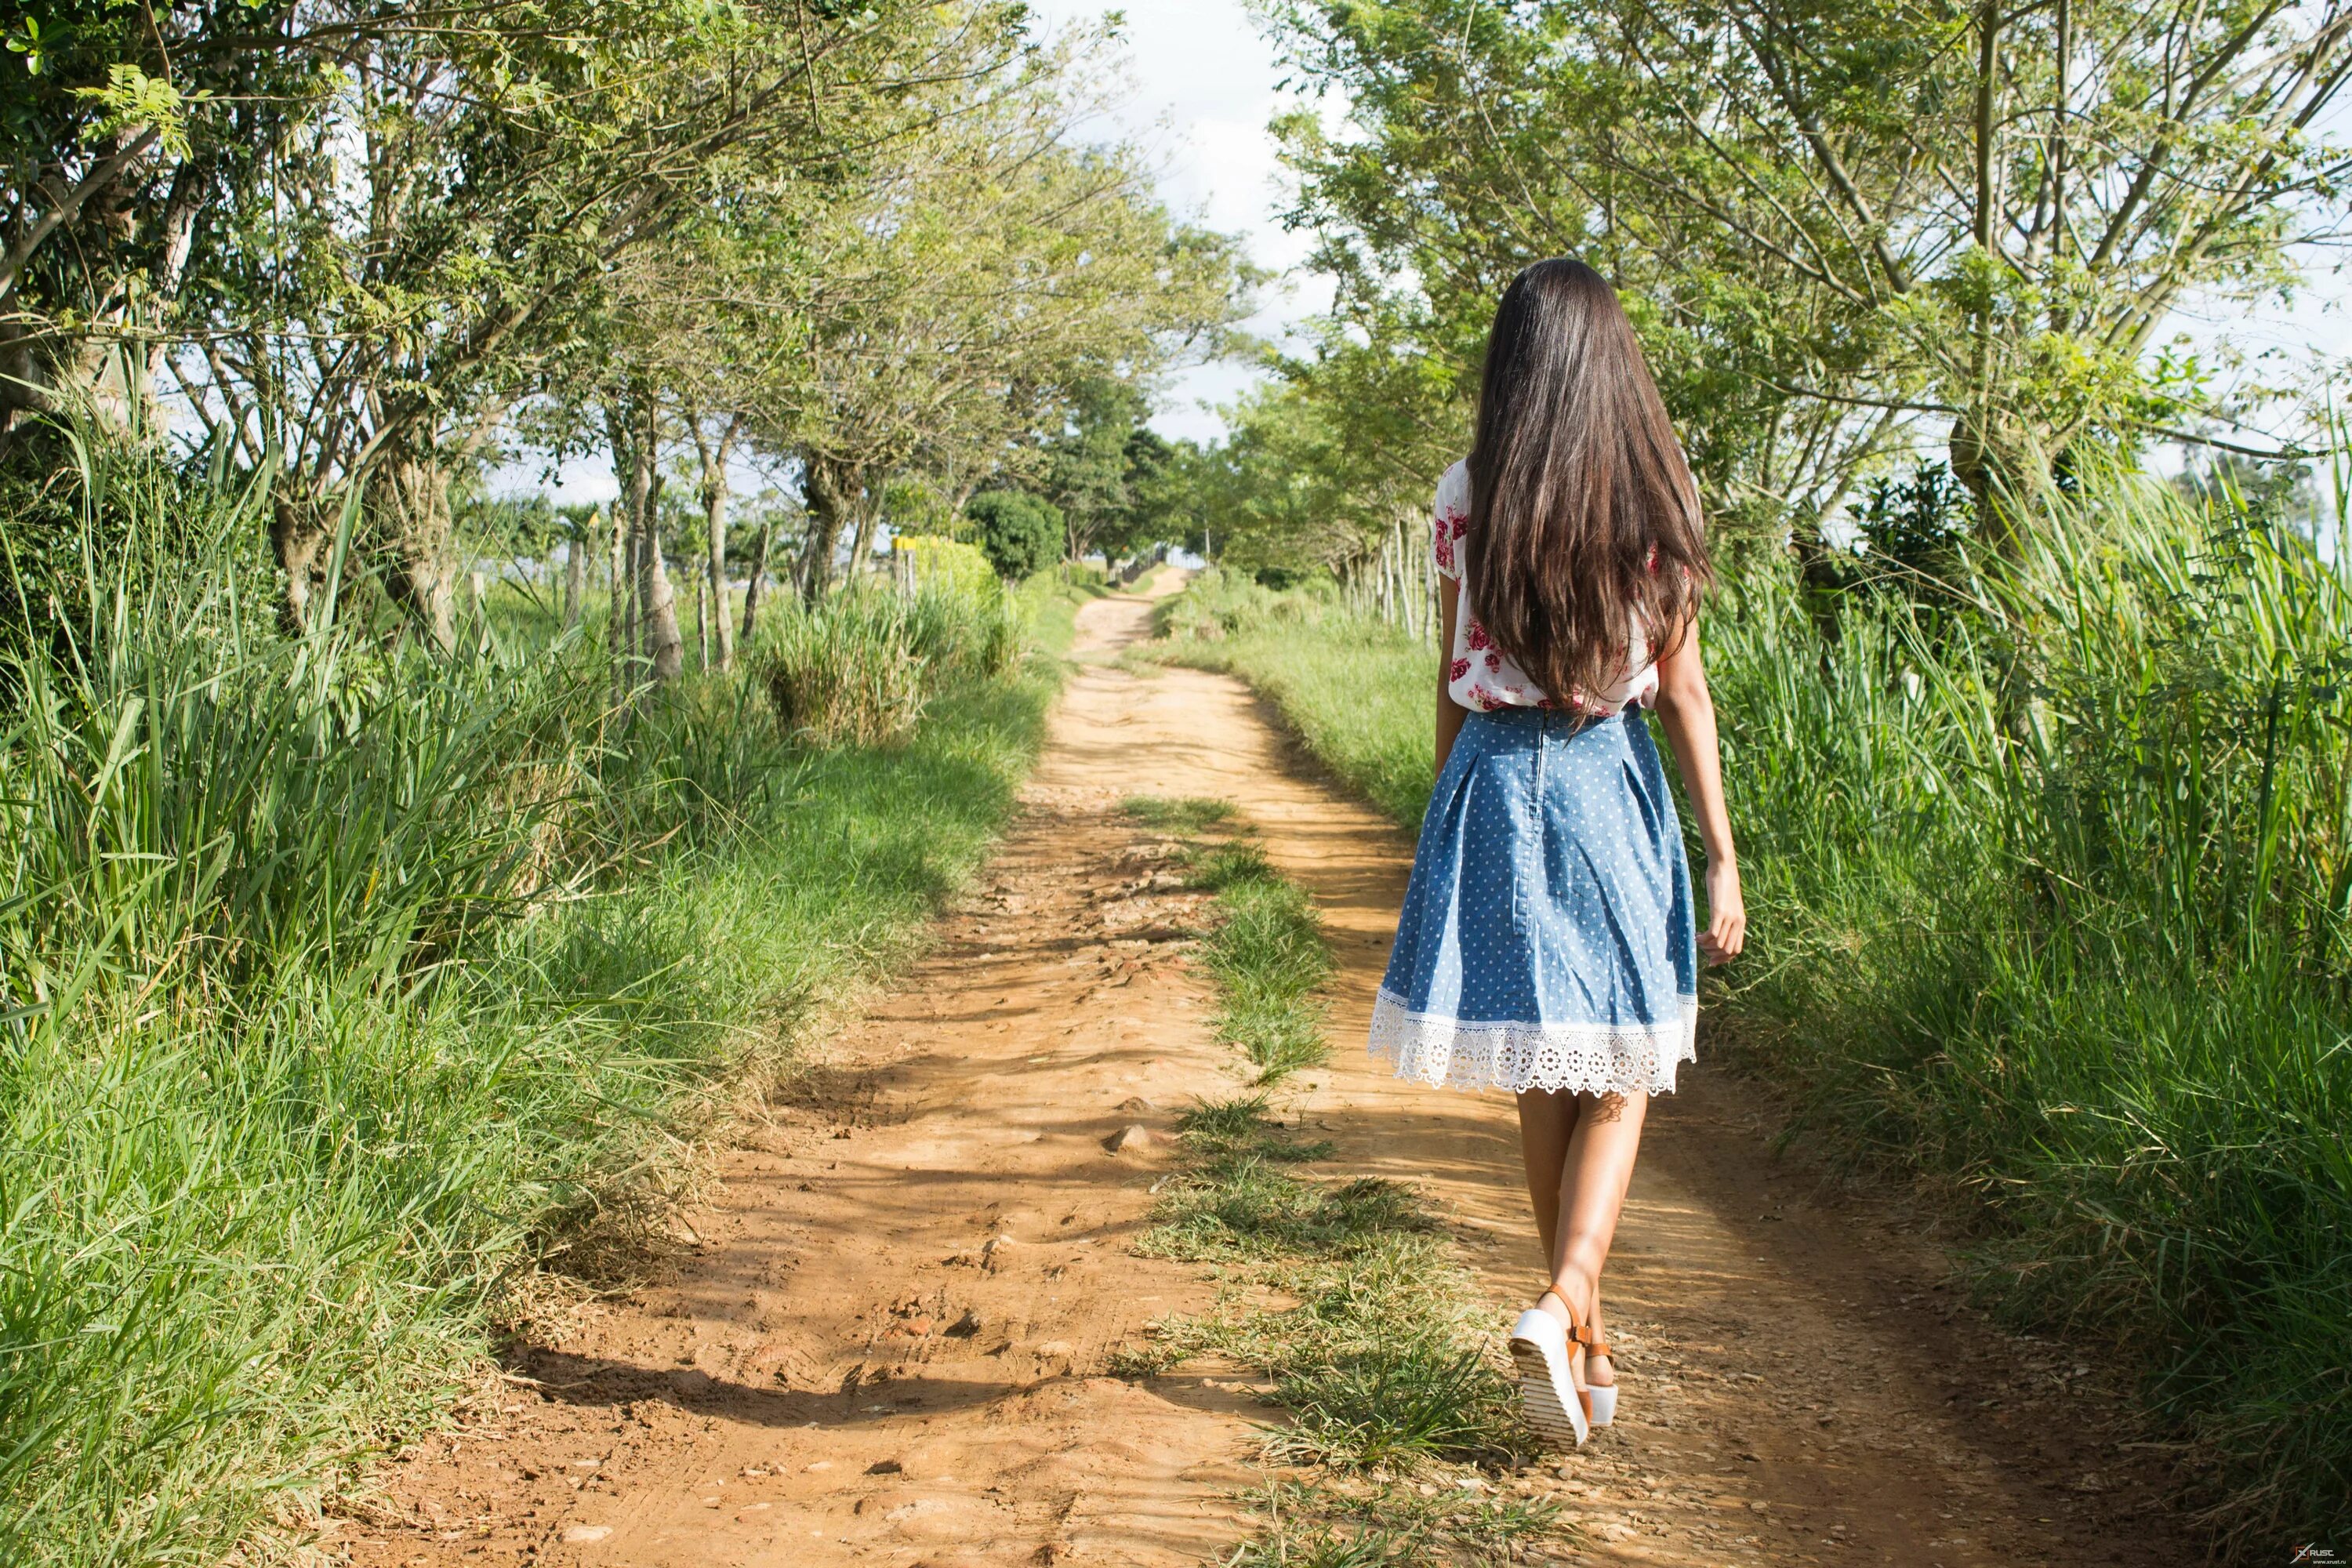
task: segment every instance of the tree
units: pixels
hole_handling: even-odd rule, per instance
[[[651,382],[642,376],[618,381],[603,397],[603,413],[621,496],[615,510],[625,521],[628,537],[627,576],[630,609],[615,655],[642,653],[652,678],[667,682],[683,671],[683,638],[677,617],[675,589],[667,564],[667,551],[660,524],[662,479],[657,460],[663,434],[660,404]],[[616,577],[616,598],[623,579]]]
[[[1714,505],[1785,504],[1802,532],[1922,425],[1943,424],[1951,464],[2000,537],[2010,513],[1988,503],[2001,484],[2032,484],[2076,440],[2120,443],[2170,428],[2183,404],[2152,341],[2185,298],[2243,299],[2290,282],[2294,247],[2336,237],[2343,160],[2313,129],[2352,67],[2352,14],[2337,0],[2153,8],[2115,0],[2049,0],[2009,8],[1984,3],[1626,0],[1594,7],[1549,0],[1502,8],[1466,0],[1351,0],[1278,8],[1276,32],[1305,80],[1347,103],[1351,134],[1329,139],[1304,114],[1284,127],[1305,187],[1297,220],[1317,231],[1351,324],[1383,309],[1430,328],[1431,353],[1465,363],[1466,329],[1515,267],[1546,252],[1586,251],[1625,289]]]
[[[1073,80],[1094,42],[1086,37],[986,73],[960,79],[931,96],[932,125],[923,137],[901,139],[866,160],[857,198],[812,220],[803,237],[808,390],[788,430],[805,465],[808,522],[799,575],[804,594],[825,591],[845,542],[853,563],[864,562],[885,486],[906,471],[923,473],[954,503],[991,475],[1013,480],[1034,473],[1082,385],[1114,374],[1145,374],[1181,354],[1216,347],[1251,279],[1227,238],[1176,224],[1153,195],[1150,173],[1131,148],[1083,145],[1076,131],[1100,106]]]
[[[1334,405],[1295,384],[1276,382],[1250,394],[1228,412],[1227,439],[1202,453],[1194,465],[1194,508],[1217,561],[1244,570],[1309,565],[1341,566],[1366,553],[1369,521],[1349,487],[1353,477],[1333,432]]]
[[[699,410],[689,405],[685,417],[699,464],[699,498],[704,508],[707,583],[715,617],[719,668],[722,670],[732,668],[734,633],[727,609],[729,463],[744,428],[744,416],[738,412],[712,428],[707,426]]]
[[[316,70],[344,37],[321,37],[322,18],[269,0],[217,0],[155,8],[99,0],[10,6],[1,26],[6,111],[0,114],[0,462],[17,459],[32,416],[78,397],[121,423],[124,401],[152,387],[208,214],[258,178],[278,139],[314,111]],[[106,384],[110,355],[131,374]]]
[[[1068,531],[1068,556],[1076,561],[1092,552],[1099,542],[1108,549],[1114,542],[1102,536],[1124,520],[1130,501],[1129,445],[1150,410],[1143,392],[1129,380],[1093,377],[1075,389],[1067,426],[1045,443],[1046,458],[1041,487],[1060,510]]]
[[[1019,8],[988,3],[949,8],[897,0],[852,8],[777,0],[713,7],[693,0],[562,0],[435,9],[373,0],[316,0],[302,5],[168,7],[184,49],[133,6],[70,7],[76,72],[105,79],[99,97],[43,88],[39,113],[21,118],[0,287],[16,305],[37,273],[43,310],[9,330],[56,364],[78,364],[131,330],[105,303],[154,291],[141,280],[175,256],[176,311],[144,318],[184,390],[190,414],[253,468],[275,473],[272,539],[287,579],[287,619],[300,625],[324,571],[340,495],[357,492],[384,585],[433,641],[452,637],[447,476],[488,445],[550,356],[567,353],[599,310],[612,276],[750,179],[834,178],[842,153],[904,129],[893,108],[983,39],[1017,50]],[[129,237],[96,248],[104,264],[82,282],[59,237],[103,216]],[[73,150],[94,135],[117,150],[96,159]],[[274,62],[257,88],[248,60]]]
[[[974,526],[977,543],[1001,578],[1010,582],[1021,582],[1061,560],[1066,539],[1066,521],[1054,504],[1022,490],[981,491],[966,503],[965,513]]]
[[[1312,354],[1285,370],[1311,379],[1335,399],[1333,433],[1368,464],[1367,483],[1425,498],[1435,474],[1464,450],[1487,326],[1502,289],[1520,268],[1543,256],[1576,252],[1619,284],[1717,523],[1773,532],[1811,526],[1888,444],[1887,423],[1835,405],[1806,409],[1785,389],[1792,378],[1850,374],[1864,339],[1851,319],[1791,289],[1785,269],[1733,246],[1718,226],[1696,220],[1637,245],[1626,197],[1587,144],[1608,140],[1617,93],[1608,59],[1590,53],[1594,22],[1559,5],[1493,7],[1402,0],[1384,5],[1288,6],[1277,13],[1277,37],[1306,85],[1346,105],[1346,132],[1327,135],[1322,116],[1300,111],[1277,125],[1302,193],[1290,221],[1316,237],[1315,264],[1337,281],[1333,317]]]

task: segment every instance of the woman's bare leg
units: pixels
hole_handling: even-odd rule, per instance
[[[1531,1201],[1554,1289],[1598,1332],[1601,1327],[1599,1283],[1632,1174],[1646,1106],[1646,1096],[1573,1096],[1530,1090],[1518,1095],[1523,1149]],[[1598,1386],[1613,1383],[1613,1370],[1603,1357],[1586,1369],[1587,1382]],[[1544,1308],[1565,1319],[1566,1313],[1548,1301]]]

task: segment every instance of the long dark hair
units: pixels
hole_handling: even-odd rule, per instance
[[[1654,659],[1673,649],[1687,631],[1700,594],[1711,579],[1694,480],[1635,335],[1612,286],[1589,265],[1555,258],[1533,264],[1515,277],[1497,307],[1485,362],[1469,471],[1472,509],[1463,548],[1475,613],[1496,642],[1554,699],[1600,690],[1622,677],[1632,617],[1639,616]]]

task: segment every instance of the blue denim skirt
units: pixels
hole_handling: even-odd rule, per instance
[[[1623,1094],[1672,1090],[1678,1064],[1695,1058],[1697,962],[1692,883],[1674,799],[1643,712],[1632,707],[1612,719],[1522,708],[1470,714],[1432,794],[1391,959],[1373,1007],[1370,1047],[1403,1078],[1450,1087]]]

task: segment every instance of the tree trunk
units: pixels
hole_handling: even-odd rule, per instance
[[[675,593],[658,536],[657,504],[661,485],[657,473],[658,413],[650,393],[635,387],[621,404],[607,403],[605,416],[617,476],[625,480],[624,500],[633,542],[634,574],[633,640],[641,636],[655,680],[674,680],[683,669],[683,638],[678,626]]]
[[[726,468],[740,429],[741,416],[732,418],[714,446],[705,443],[698,421],[694,427],[702,472],[701,496],[706,512],[709,595],[715,613],[719,669],[732,669],[735,639],[727,609],[727,506],[730,494]],[[703,663],[709,667],[709,653],[706,647]]]
[[[642,608],[644,573],[643,540],[635,526],[633,514],[625,500],[616,510],[617,515],[628,519],[626,548],[626,586],[623,597],[627,608],[621,646],[624,655],[634,663],[642,657]]]
[[[683,670],[683,639],[677,618],[675,588],[667,571],[665,556],[657,540],[650,540],[647,552],[649,565],[646,605],[648,651],[654,679],[664,682],[676,679]]]
[[[748,647],[753,643],[774,529],[772,521],[761,524],[749,573],[740,639]]]
[[[152,404],[154,385],[163,367],[172,338],[163,329],[175,301],[191,252],[208,184],[197,162],[184,162],[175,174],[160,227],[162,249],[150,279],[145,304],[151,325],[157,329],[146,353],[146,395]]]
[[[2022,475],[2016,461],[2003,453],[2000,437],[1987,428],[1987,419],[1964,416],[1955,421],[1948,443],[1948,460],[1955,477],[1970,494],[1976,538],[1990,544],[2005,559],[2014,562],[2020,554],[2022,542],[2013,505]]]
[[[624,510],[616,503],[612,511],[607,537],[610,585],[609,622],[609,653],[614,672],[616,708],[625,697],[628,684],[626,651],[629,630],[627,614],[629,575],[627,559],[629,532]],[[600,511],[592,520],[601,521],[604,514]]]
[[[676,595],[658,533],[657,505],[660,484],[653,470],[652,443],[648,439],[642,447],[641,468],[646,479],[640,488],[639,537],[643,569],[642,597],[646,650],[655,680],[667,682],[677,679],[683,669],[683,639],[677,620]]]
[[[835,557],[844,527],[849,522],[859,488],[854,470],[813,454],[806,458],[805,495],[808,527],[801,570],[803,598],[813,603],[824,596],[832,584]]]
[[[698,575],[696,584],[695,612],[699,667],[707,674],[711,668],[709,575],[707,572]]]
[[[870,569],[872,564],[871,546],[879,509],[876,504],[862,504],[857,509],[857,520],[847,572],[852,583]]]
[[[637,657],[638,591],[642,576],[638,517],[638,465],[633,426],[624,406],[609,398],[603,407],[614,471],[619,493],[613,509],[614,541],[613,561],[613,658],[626,664]]]
[[[433,457],[412,449],[388,455],[365,479],[371,518],[391,554],[383,584],[390,597],[406,610],[436,647],[446,653],[455,647],[455,563],[451,554],[451,525],[446,476]]]
[[[315,597],[325,589],[332,563],[331,558],[333,535],[321,521],[316,505],[296,496],[273,496],[269,534],[274,553],[286,576],[285,595],[280,605],[280,625],[288,635],[299,636],[311,626]]]

